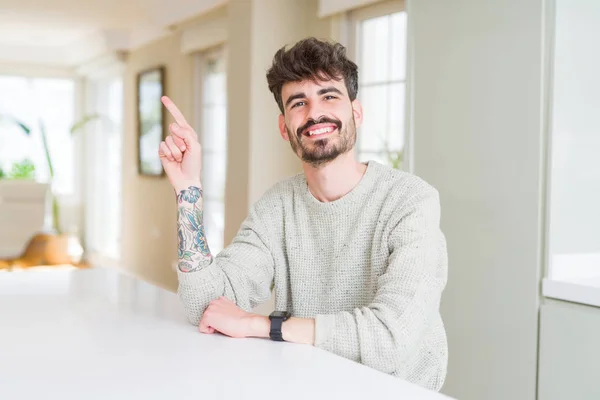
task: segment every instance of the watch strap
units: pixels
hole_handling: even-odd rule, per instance
[[[270,338],[275,341],[283,341],[282,330],[282,325],[284,321],[284,318],[280,317],[275,317],[271,319]]]

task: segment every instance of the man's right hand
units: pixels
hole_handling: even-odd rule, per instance
[[[201,147],[196,133],[193,128],[189,125],[183,115],[170,98],[164,96],[160,99],[164,105],[174,118],[176,122],[169,125],[169,129],[171,133],[159,146],[159,155],[161,162],[170,182],[177,194],[182,190],[186,189],[190,186],[200,186],[200,180],[202,163],[201,156]]]

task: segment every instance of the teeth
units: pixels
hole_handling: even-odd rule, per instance
[[[308,131],[310,136],[315,135],[332,132],[334,128],[332,127],[325,127],[327,128],[323,128],[312,131]]]

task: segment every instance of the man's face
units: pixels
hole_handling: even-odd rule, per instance
[[[316,83],[311,80],[306,80],[299,82],[290,82],[285,84],[282,89],[282,99],[284,107],[284,114],[280,115],[279,122],[280,133],[284,139],[289,141],[294,152],[304,161],[315,167],[322,165],[353,149],[356,141],[356,130],[362,120],[362,111],[358,99],[351,102],[343,80],[320,81]]]

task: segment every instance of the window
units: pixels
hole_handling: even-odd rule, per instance
[[[122,186],[122,136],[123,104],[123,83],[121,77],[108,77],[89,81],[91,113],[98,113],[101,117],[98,122],[90,125],[86,136],[86,177],[84,181],[86,204],[86,233],[87,251],[115,260],[120,260],[120,253]]]
[[[12,124],[3,123],[0,132],[0,167],[5,171],[9,171],[15,163],[28,159],[35,165],[37,182],[47,182],[50,176],[45,156],[40,128],[40,121],[45,127],[49,151],[54,168],[53,191],[59,195],[74,195],[73,142],[69,131],[74,121],[75,85],[72,79],[29,78],[16,76],[0,76],[0,114],[15,118],[32,128],[31,136],[27,136],[17,127]]]
[[[199,138],[203,151],[202,164],[202,180],[204,196],[204,223],[207,239],[212,253],[216,254],[222,250],[224,245],[224,217],[225,207],[224,202],[227,159],[227,125],[226,70],[224,48],[218,48],[197,55],[195,60],[196,66],[196,121],[195,125],[198,129]]]
[[[550,85],[552,94],[549,120],[550,130],[550,161],[548,202],[549,206],[548,253],[549,270],[548,277],[544,282],[544,295],[600,306],[600,212],[598,208],[600,201],[600,168],[598,162],[600,151],[600,120],[597,115],[600,107],[599,79],[600,59],[595,51],[597,38],[600,33],[600,3],[583,0],[556,1],[554,25],[554,45]]]
[[[593,52],[589,51],[595,47],[594,32],[600,35],[600,5],[581,0],[559,1],[556,7],[556,25],[554,57],[551,151],[551,223],[550,230],[552,251],[554,255],[569,255],[597,254],[600,259],[600,212],[598,208],[600,201],[600,168],[598,164],[598,155],[600,151],[600,121],[597,116],[600,105],[600,95],[598,91],[600,80],[597,72],[600,67],[600,58]]]
[[[358,132],[357,147],[359,160],[364,161],[371,159],[399,168],[403,168],[405,149],[405,135],[406,52],[407,44],[407,16],[400,2],[389,2],[351,12],[352,29],[353,35],[350,41],[350,53],[359,67],[359,88],[358,97],[363,107],[363,123]]]

